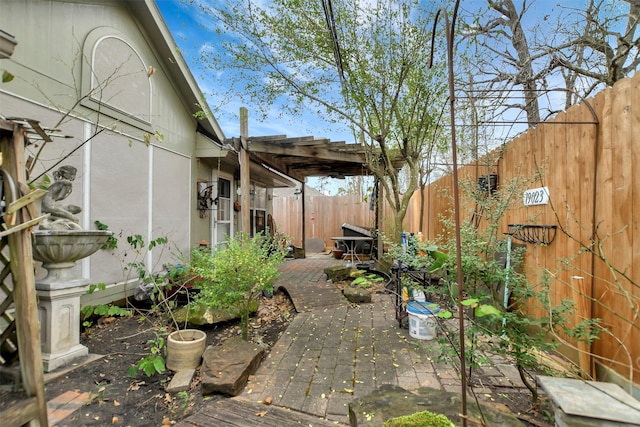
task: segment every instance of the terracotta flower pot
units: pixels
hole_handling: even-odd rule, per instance
[[[177,371],[185,369],[195,369],[200,365],[202,355],[205,349],[206,341],[206,335],[203,331],[196,329],[186,329],[173,332],[167,337],[167,350],[166,367],[173,371]]]
[[[335,259],[341,259],[343,255],[343,250],[337,249],[333,249],[333,254]]]

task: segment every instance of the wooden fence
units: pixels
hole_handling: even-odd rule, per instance
[[[306,223],[306,238],[319,238],[323,240],[327,249],[332,248],[334,243],[330,238],[334,236],[343,236],[342,225],[346,223],[367,228],[375,228],[375,212],[369,209],[369,202],[356,195],[330,197],[324,196],[309,196],[305,197]],[[291,238],[293,244],[299,247],[302,243],[301,237],[302,217],[302,201],[291,197],[273,197],[273,216],[278,230],[283,232]]]
[[[483,160],[483,166],[467,166],[459,170],[462,185],[475,184],[481,175],[497,174],[499,191],[516,182],[528,189],[547,187],[549,195],[549,204],[525,206],[520,192],[502,220],[500,230],[507,234],[509,224],[557,226],[557,235],[552,243],[546,245],[526,243],[525,269],[529,282],[536,286],[544,270],[552,275],[552,301],[557,304],[563,299],[574,300],[580,316],[600,319],[605,330],[588,350],[568,341],[564,347],[566,354],[583,367],[596,368],[599,379],[640,383],[640,215],[640,144],[634,142],[640,130],[640,73],[632,78],[626,79],[513,140]],[[341,225],[346,222],[361,226],[373,226],[374,212],[369,210],[368,202],[354,196],[339,197],[310,197],[307,201],[307,237],[320,237],[331,247],[330,236],[341,234]],[[425,189],[424,226],[418,230],[420,209],[418,194],[414,195],[405,223],[405,230],[421,232],[429,239],[437,239],[444,228],[439,218],[450,214],[452,178],[448,175]],[[274,201],[274,216],[280,229],[292,236],[301,236],[300,202],[291,198]],[[476,206],[469,198],[462,198],[462,221],[470,221]]]

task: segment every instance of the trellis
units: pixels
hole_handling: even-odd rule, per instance
[[[34,203],[45,191],[30,191],[26,184],[25,145],[29,143],[27,133],[34,132],[48,138],[37,122],[32,120],[10,120],[0,119],[0,151],[2,155],[2,164],[0,171],[3,182],[3,200],[0,237],[0,330],[0,365],[5,367],[19,359],[19,375],[15,376],[16,383],[12,390],[0,391],[0,395],[7,409],[0,412],[1,424],[11,426],[27,425],[38,426],[48,426],[42,359],[40,327],[35,286],[35,276],[32,257],[31,228],[44,218],[38,216]]]

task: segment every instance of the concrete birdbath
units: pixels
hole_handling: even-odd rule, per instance
[[[89,256],[99,250],[113,233],[109,231],[99,230],[82,230],[78,225],[78,220],[74,215],[80,211],[79,207],[71,205],[63,205],[59,202],[71,193],[71,182],[75,177],[75,167],[63,166],[53,174],[56,180],[49,188],[49,193],[42,199],[42,213],[49,213],[50,217],[40,225],[40,229],[32,232],[33,259],[42,262],[42,267],[47,270],[47,276],[36,281],[36,286],[42,335],[43,369],[48,372],[68,364],[73,360],[88,355],[88,348],[79,343],[80,315],[80,297],[87,292],[90,282],[89,278],[80,277],[74,268],[77,261]]]

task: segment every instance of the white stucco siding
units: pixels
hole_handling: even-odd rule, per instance
[[[150,148],[141,143],[129,144],[128,138],[112,134],[98,136],[91,142],[90,163],[90,213],[92,222],[98,220],[108,226],[118,237],[118,248],[114,251],[100,251],[92,256],[90,260],[91,267],[90,276],[93,283],[112,283],[124,280],[128,277],[123,267],[128,263],[141,261],[127,243],[127,236],[139,234],[146,240],[149,221],[148,203],[149,185],[147,178],[150,166],[147,160]]]
[[[190,178],[191,162],[189,158],[161,148],[154,148],[153,159],[152,224],[152,234],[154,238],[165,237],[170,241],[167,247],[153,251],[154,264],[160,266],[165,263],[177,263],[176,256],[180,253],[188,255],[190,244],[191,192],[193,191]]]
[[[0,28],[14,36],[18,42],[11,63],[4,62],[3,66],[20,78],[15,84],[23,86],[20,92],[28,94],[28,98],[44,102],[53,101],[64,108],[69,108],[76,102],[74,98],[66,96],[66,90],[75,90],[80,80],[80,68],[82,64],[82,45],[89,32],[95,28],[97,23],[120,30],[125,30],[131,39],[143,40],[132,18],[122,6],[106,1],[99,4],[38,0],[2,0],[2,10],[0,14]],[[42,88],[58,86],[55,90],[41,92],[34,84],[38,83]],[[46,82],[41,79],[51,80]]]

